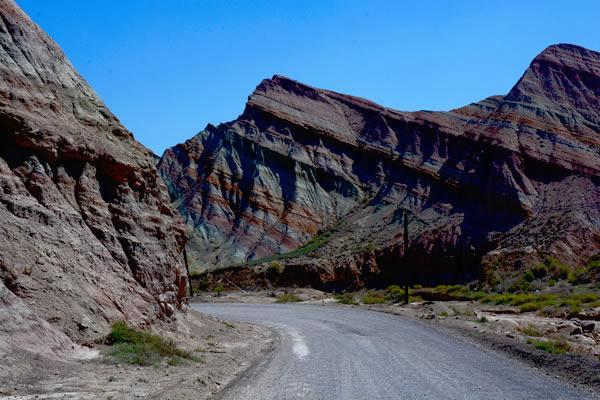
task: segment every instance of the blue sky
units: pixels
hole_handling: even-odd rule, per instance
[[[564,42],[600,50],[600,1],[396,1],[356,0],[336,1],[114,0],[17,0],[18,4],[59,43],[75,66],[135,137],[158,154],[197,133],[209,122],[215,124],[232,120],[242,112],[247,97],[262,79],[281,74],[315,86],[364,97],[390,107],[402,110],[447,110],[496,94],[505,94],[518,79],[533,57],[550,44]]]

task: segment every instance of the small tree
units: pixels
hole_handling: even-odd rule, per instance
[[[218,298],[225,289],[224,286],[220,283],[215,287],[213,288],[213,292],[215,293]]]

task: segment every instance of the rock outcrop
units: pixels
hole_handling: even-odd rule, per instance
[[[250,96],[243,114],[232,122],[208,127],[190,140],[165,151],[158,169],[166,182],[174,204],[186,220],[191,239],[187,249],[195,269],[209,270],[263,259],[274,254],[293,252],[281,260],[286,264],[279,281],[283,284],[309,284],[317,287],[378,285],[399,280],[407,264],[414,282],[430,283],[466,280],[481,277],[484,268],[491,278],[495,268],[517,270],[550,254],[574,266],[600,251],[600,54],[571,44],[550,46],[535,58],[521,79],[506,96],[495,96],[450,112],[398,112],[363,99],[315,88],[278,75],[263,81]],[[410,254],[403,260],[402,214],[409,213]],[[247,267],[238,272],[247,281]],[[236,279],[232,269],[227,277]]]
[[[3,357],[15,349],[23,349],[47,355],[58,355],[75,348],[74,343],[93,339],[105,333],[112,322],[123,319],[136,326],[147,326],[157,321],[172,321],[187,301],[186,291],[187,279],[182,255],[186,232],[179,216],[171,207],[168,194],[155,168],[153,155],[133,138],[76,72],[59,47],[11,0],[0,0],[0,202],[0,353]]]

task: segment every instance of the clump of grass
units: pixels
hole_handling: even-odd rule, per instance
[[[284,294],[278,296],[275,302],[276,303],[287,303],[300,302],[301,300],[297,295],[288,293],[284,293]]]
[[[485,323],[489,322],[488,318],[485,316],[480,317],[477,321],[477,322],[481,323]]]
[[[105,338],[104,343],[110,346],[105,354],[118,362],[144,366],[161,364],[162,358],[169,357],[169,365],[174,365],[171,363],[179,363],[183,359],[193,360],[194,359],[190,353],[178,348],[172,340],[167,340],[157,335],[131,328],[124,322],[117,322],[112,327],[110,334]]]
[[[167,362],[168,365],[171,366],[176,366],[180,365],[183,360],[182,358],[178,356],[173,356],[175,357],[171,357]]]
[[[354,293],[350,292],[345,292],[347,293],[336,294],[335,297],[338,303],[350,305],[356,305],[359,303],[354,300]]]
[[[550,340],[546,341],[534,339],[528,339],[526,343],[533,345],[537,349],[545,351],[552,354],[563,354],[568,352],[571,350],[571,346],[564,340]]]
[[[361,300],[363,304],[381,304],[387,302],[383,293],[379,291],[370,291],[365,295],[363,296]]]
[[[543,335],[542,334],[538,329],[531,325],[527,325],[529,326],[517,328],[519,329],[517,330],[528,336],[536,337],[540,337]]]

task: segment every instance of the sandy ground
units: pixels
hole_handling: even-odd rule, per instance
[[[194,302],[274,303],[278,295],[285,293],[294,293],[306,303],[327,305],[333,307],[357,307],[409,317],[433,328],[444,330],[451,334],[460,336],[480,346],[503,352],[571,385],[581,387],[593,393],[600,393],[600,321],[583,321],[541,317],[534,313],[519,314],[516,308],[508,306],[492,306],[472,301],[417,302],[407,306],[396,304],[358,305],[343,305],[336,302],[330,294],[311,289],[279,289],[275,291],[239,292],[227,292],[217,297],[212,293],[201,294],[195,298]],[[566,354],[551,354],[533,347],[527,340],[567,340],[572,350]],[[536,332],[535,336],[530,336],[532,328]]]
[[[276,335],[269,329],[255,325],[240,323],[231,324],[190,311],[188,315],[191,323],[183,324],[187,340],[179,345],[187,350],[193,351],[199,362],[186,361],[177,366],[170,366],[165,363],[159,367],[151,366],[146,367],[114,364],[100,356],[89,360],[71,361],[49,360],[27,353],[11,354],[3,359],[0,369],[0,399],[140,399],[206,399],[218,392],[237,376],[249,368],[272,348]],[[93,349],[101,352],[102,347]]]

